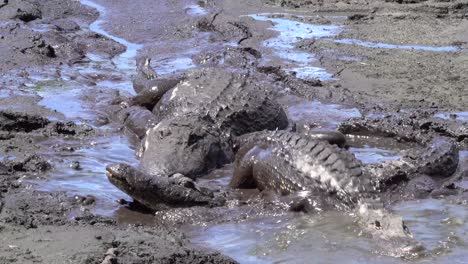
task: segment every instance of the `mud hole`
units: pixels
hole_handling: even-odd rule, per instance
[[[465,263],[467,258],[468,128],[468,1],[338,1],[243,0],[239,1],[200,0],[161,1],[50,0],[0,1],[0,227],[0,263],[305,263],[310,261],[355,263]],[[305,204],[295,204],[305,194],[278,195],[274,191],[230,188],[231,179],[238,174],[240,143],[244,134],[265,129],[286,131],[310,138],[340,130],[346,142],[340,151],[351,152],[360,162],[359,168],[373,177],[379,202],[406,224],[387,230],[379,222],[365,228],[356,218],[356,211],[335,209],[332,190],[322,190],[310,214]],[[136,179],[106,170],[106,165],[125,163],[137,169],[122,172],[137,175]],[[412,233],[411,239],[390,236],[403,226]],[[294,180],[295,171],[289,171],[284,177]]]

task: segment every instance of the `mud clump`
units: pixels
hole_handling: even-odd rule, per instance
[[[14,132],[30,132],[38,129],[43,128],[51,122],[46,119],[39,116],[30,115],[23,113],[8,111],[0,111],[0,130]]]
[[[32,1],[16,0],[10,0],[5,2],[0,7],[0,20],[13,19],[18,19],[24,22],[29,22],[38,19],[42,18],[42,13],[38,4]]]

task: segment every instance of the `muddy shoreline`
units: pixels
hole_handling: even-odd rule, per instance
[[[123,106],[135,93],[131,81],[136,72],[137,61],[150,56],[152,69],[166,78],[184,78],[191,69],[216,67],[253,76],[260,83],[273,87],[290,121],[300,124],[305,120],[318,129],[336,129],[350,118],[376,116],[409,115],[416,133],[450,133],[450,127],[443,121],[464,122],[464,128],[453,133],[460,151],[458,170],[450,179],[438,181],[421,202],[430,207],[434,197],[439,205],[434,211],[466,210],[468,166],[467,118],[468,94],[468,40],[465,33],[468,28],[468,3],[437,1],[354,1],[350,3],[339,1],[265,1],[161,1],[158,8],[147,8],[155,2],[142,0],[131,4],[121,1],[30,1],[0,1],[0,73],[0,263],[182,263],[247,263],[285,261],[298,262],[285,252],[295,252],[294,241],[319,236],[330,236],[330,245],[301,245],[327,248],[331,253],[344,246],[334,228],[354,227],[352,223],[334,223],[335,227],[326,226],[328,214],[313,219],[286,211],[274,201],[265,205],[248,200],[258,194],[246,194],[239,204],[251,204],[253,208],[233,205],[226,211],[208,208],[178,208],[153,214],[132,204],[131,198],[110,184],[105,175],[105,165],[121,162],[139,166],[135,153],[140,149],[140,140],[128,124],[129,114]],[[421,259],[441,262],[463,260],[468,254],[462,247],[468,219],[464,213],[439,221],[442,235],[436,238],[442,245],[432,246],[434,253]],[[387,144],[371,137],[348,138],[354,145],[350,150],[365,161],[377,163],[399,157],[401,149],[412,148],[402,140]],[[408,218],[417,232],[420,226],[410,213],[421,190],[427,191],[416,182],[397,189],[388,199],[394,201],[396,211]],[[233,169],[229,164],[199,180],[203,186],[224,189]],[[351,250],[342,255],[333,252],[329,261],[340,261],[355,257],[367,260],[389,254],[376,252],[364,246],[370,253],[360,255]],[[256,229],[261,238],[254,257],[243,251],[254,239],[248,233]],[[422,121],[435,117],[442,117],[440,126]],[[267,234],[280,229],[276,245]],[[316,233],[309,231],[315,224],[327,227]],[[398,258],[381,258],[388,263],[400,263]],[[455,229],[447,238],[445,226]],[[403,197],[412,202],[399,204]],[[344,241],[356,243],[348,235]]]

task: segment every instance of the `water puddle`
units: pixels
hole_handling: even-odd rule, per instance
[[[233,258],[241,263],[312,263],[311,258],[323,263],[408,263],[407,260],[375,254],[378,249],[374,241],[359,234],[359,229],[350,216],[337,212],[325,212],[320,215],[289,215],[272,218],[260,219],[237,223],[229,223],[200,228],[192,228],[188,234],[194,244],[201,248],[209,248],[217,250]],[[414,237],[424,245],[431,254],[426,257],[413,262],[417,263],[466,263],[466,250],[465,246],[468,241],[467,232],[468,212],[465,205],[452,204],[444,200],[427,199],[418,201],[406,201],[396,205],[393,209],[397,215],[401,215]]]
[[[314,39],[334,36],[340,31],[340,27],[332,25],[317,25],[300,22],[282,18],[271,17],[274,14],[254,14],[248,16],[259,21],[271,21],[275,26],[268,28],[279,32],[279,36],[269,39],[264,42],[264,46],[271,48],[276,56],[286,61],[291,67],[287,71],[296,72],[296,76],[305,79],[315,79],[328,80],[332,78],[332,74],[321,68],[313,66],[312,64],[317,61],[313,54],[297,50],[295,48],[294,44],[304,39]]]
[[[366,145],[362,148],[355,148],[353,147],[349,148],[349,152],[350,151],[355,155],[357,159],[361,160],[364,164],[373,164],[391,160],[397,160],[401,158],[401,156],[396,152],[392,150],[381,149],[369,146],[370,145]]]
[[[151,63],[154,65],[153,69],[159,74],[164,75],[168,75],[177,73],[182,72],[195,67],[195,65],[190,57],[177,57],[175,58],[169,58],[161,59],[154,62],[156,63]]]
[[[337,40],[333,40],[334,42],[344,44],[356,45],[371,48],[392,49],[415,50],[427,51],[440,52],[455,52],[460,50],[460,48],[455,46],[433,47],[429,46],[409,45],[400,45],[385,43],[370,42],[353,39],[339,39]]]
[[[435,118],[436,117],[444,119],[454,119],[466,122],[468,122],[468,112],[456,112],[452,113],[441,113],[435,114]]]
[[[335,104],[327,104],[316,101],[309,101],[293,96],[287,96],[279,100],[281,104],[285,106],[288,119],[297,123],[312,125],[315,129],[330,130],[334,130],[344,121],[351,118],[358,118],[362,116],[358,109],[354,108],[349,108]]]
[[[403,151],[417,146],[415,143],[402,143],[397,141],[392,138],[378,137],[365,136],[351,135],[347,135],[347,143],[350,147],[349,150],[360,160],[365,164],[373,164],[382,162],[386,161],[397,160],[401,158]]]
[[[186,12],[188,15],[195,16],[203,16],[208,14],[208,11],[199,5],[197,4],[192,4],[194,5],[190,5],[186,6]]]

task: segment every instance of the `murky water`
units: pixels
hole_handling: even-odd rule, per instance
[[[337,128],[342,122],[351,118],[358,118],[362,116],[358,109],[343,106],[336,104],[327,104],[314,100],[315,101],[310,101],[293,96],[288,96],[280,99],[280,103],[285,106],[288,119],[294,122],[308,124],[313,126],[317,129],[328,130],[336,130]]]
[[[378,247],[373,240],[358,235],[359,229],[348,215],[335,212],[328,212],[321,215],[301,215],[285,217],[274,219],[262,219],[250,222],[224,224],[200,229],[193,231],[194,242],[201,247],[214,248],[242,263],[406,263],[410,262],[401,259],[372,253]],[[468,215],[466,205],[451,204],[441,200],[426,199],[421,201],[405,202],[394,207],[395,212],[402,215],[413,234],[429,251],[434,252],[431,256],[412,261],[412,263],[466,263],[467,252],[465,247],[468,241],[467,228]]]
[[[131,200],[131,198],[114,186],[110,184],[105,174],[105,166],[114,163],[124,162],[129,164],[136,165],[137,161],[135,155],[135,150],[131,148],[126,136],[113,133],[107,136],[95,138],[93,141],[81,145],[82,148],[71,152],[60,155],[59,161],[55,161],[53,171],[47,180],[34,181],[38,186],[37,190],[50,191],[66,191],[68,195],[79,195],[83,196],[90,195],[97,198],[94,213],[104,215],[112,215],[117,208],[116,200],[121,199]],[[45,157],[51,156],[50,159],[57,159],[57,153],[41,153]],[[71,169],[71,163],[79,161],[79,169]],[[58,144],[66,145],[72,143],[65,141]],[[58,142],[50,142],[51,148]],[[42,144],[47,144],[47,141]]]

